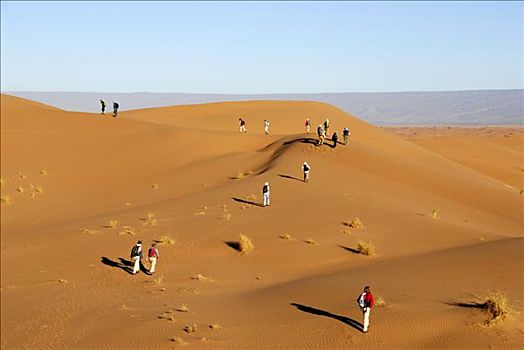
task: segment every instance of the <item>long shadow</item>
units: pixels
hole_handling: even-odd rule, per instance
[[[361,254],[358,250],[353,248],[340,245],[338,245],[339,247],[343,249],[351,252],[355,254]]]
[[[132,270],[127,263],[132,263],[122,258],[119,258],[120,262],[114,261],[106,257],[102,257],[101,260],[102,263],[111,267],[114,267],[119,268],[126,272],[133,275]]]
[[[304,182],[303,179],[301,179],[288,175],[282,174],[278,174],[279,177],[290,179],[302,182]]]
[[[251,201],[244,199],[236,197],[232,197],[232,201],[233,200],[237,202],[248,204],[260,207],[264,207],[263,206],[262,204]]]
[[[326,311],[307,306],[295,303],[289,304],[293,306],[299,310],[303,312],[309,313],[314,315],[323,316],[335,319],[346,324],[359,331],[363,332],[363,325],[359,322],[345,316],[336,315]]]
[[[310,144],[316,145],[318,144],[318,140],[317,138],[303,137],[305,138],[301,138],[294,140],[288,141],[283,143],[283,145],[287,145],[293,143],[298,142]]]
[[[469,302],[445,302],[443,303],[452,306],[467,308],[473,308],[480,309],[484,309],[486,305],[485,303]]]
[[[223,242],[231,248],[239,252],[241,251],[240,244],[238,241],[225,241]]]

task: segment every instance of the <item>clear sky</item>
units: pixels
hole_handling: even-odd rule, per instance
[[[186,92],[201,93],[275,93],[421,91],[524,88],[523,55],[524,29],[524,2],[119,2],[1,2],[1,87],[2,91]]]

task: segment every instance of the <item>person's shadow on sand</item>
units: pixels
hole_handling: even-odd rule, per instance
[[[359,331],[363,332],[363,325],[359,322],[345,316],[336,315],[326,311],[307,306],[295,303],[289,304],[293,306],[300,310],[300,311],[316,315],[328,317],[335,319],[344,323]]]
[[[263,204],[259,203],[258,203],[244,199],[236,197],[232,197],[232,201],[233,200],[237,202],[251,205],[260,207],[264,207]]]
[[[118,261],[114,261],[106,257],[102,257],[101,260],[102,263],[109,266],[119,268],[126,272],[130,274],[133,274],[133,270],[132,268],[133,264],[131,261],[121,258],[119,258],[119,263]]]

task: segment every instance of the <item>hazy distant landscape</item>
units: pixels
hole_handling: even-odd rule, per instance
[[[329,93],[307,94],[208,94],[174,93],[149,93],[143,92],[131,93],[77,92],[24,92],[14,91],[5,93],[49,104],[68,111],[91,112],[99,111],[99,98],[105,99],[109,103],[114,100],[118,101],[122,110],[126,110],[212,102],[258,100],[305,100],[326,102],[374,124],[384,125],[521,125],[524,120],[524,90],[520,89],[505,90],[446,91],[436,92],[397,92],[375,93]]]

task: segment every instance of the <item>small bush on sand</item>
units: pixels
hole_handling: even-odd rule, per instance
[[[506,296],[499,291],[494,291],[487,295],[485,302],[482,305],[483,309],[489,314],[489,319],[484,323],[489,326],[505,321],[510,314],[510,309],[508,305],[508,301]]]
[[[245,197],[245,199],[253,201],[257,200],[257,196],[255,194],[251,193],[251,194]]]
[[[48,175],[48,173],[45,169],[41,169],[43,170],[40,170],[40,173],[43,177],[44,176]]]
[[[243,255],[247,254],[254,249],[254,246],[250,238],[247,236],[243,234],[240,234],[239,245],[239,251],[241,255]]]
[[[118,221],[116,220],[110,220],[105,226],[105,228],[113,229],[117,227],[118,225]]]
[[[135,234],[131,227],[129,226],[123,226],[122,229],[123,229],[120,233],[119,231],[119,235],[128,235],[133,236]]]
[[[222,328],[221,325],[215,323],[215,324],[210,325],[209,328],[212,329],[218,329]]]
[[[188,326],[184,327],[184,331],[187,333],[193,333],[197,331],[197,325],[195,324],[191,325],[193,326]]]
[[[350,222],[346,223],[346,226],[348,226],[352,228],[359,229],[365,228],[362,222],[359,218],[353,218]]]
[[[21,170],[18,170],[17,173],[20,178],[26,178],[25,174],[23,174]]]
[[[4,205],[11,205],[12,203],[11,199],[9,195],[5,195],[1,196],[1,204]]]
[[[93,234],[97,231],[90,229],[86,228],[82,228],[81,231],[81,233],[88,234]]]
[[[252,170],[248,170],[246,171],[239,171],[237,175],[232,177],[232,179],[242,179],[253,174],[253,172]]]
[[[201,281],[211,281],[214,279],[211,277],[205,276],[201,274],[198,274],[193,276],[192,275],[191,279]]]
[[[440,217],[439,211],[436,209],[432,209],[432,211],[430,215],[431,218],[435,220],[438,220]]]
[[[171,337],[170,341],[173,342],[178,345],[185,345],[188,343],[186,342],[179,336],[176,336],[172,338]]]
[[[144,225],[155,226],[158,222],[157,218],[156,220],[156,215],[153,213],[148,213],[146,218],[142,219],[144,220]]]
[[[152,187],[151,185],[152,189],[158,189],[159,187],[159,185],[155,183],[154,185],[153,183]]]
[[[381,296],[377,296],[376,300],[375,301],[375,306],[380,307],[386,307],[387,305],[387,303],[385,299]]]
[[[22,193],[24,192],[24,188],[21,186],[20,186],[16,188],[17,192]]]
[[[176,311],[181,312],[187,312],[185,313],[189,312],[189,308],[184,304],[183,304],[178,308],[177,307]]]
[[[44,193],[43,192],[43,191],[42,187],[38,187],[34,189],[34,192],[40,194]]]
[[[173,239],[167,234],[162,236],[157,240],[156,239],[156,243],[162,246],[171,245],[175,244],[176,241]]]
[[[316,241],[310,238],[306,238],[308,239],[304,239],[303,241],[308,244],[311,245],[315,245],[317,244]]]
[[[288,234],[282,234],[284,235],[280,235],[279,237],[284,240],[290,240],[292,237]]]
[[[375,248],[374,244],[370,241],[358,241],[356,250],[361,254],[368,256],[374,256],[375,254]]]

